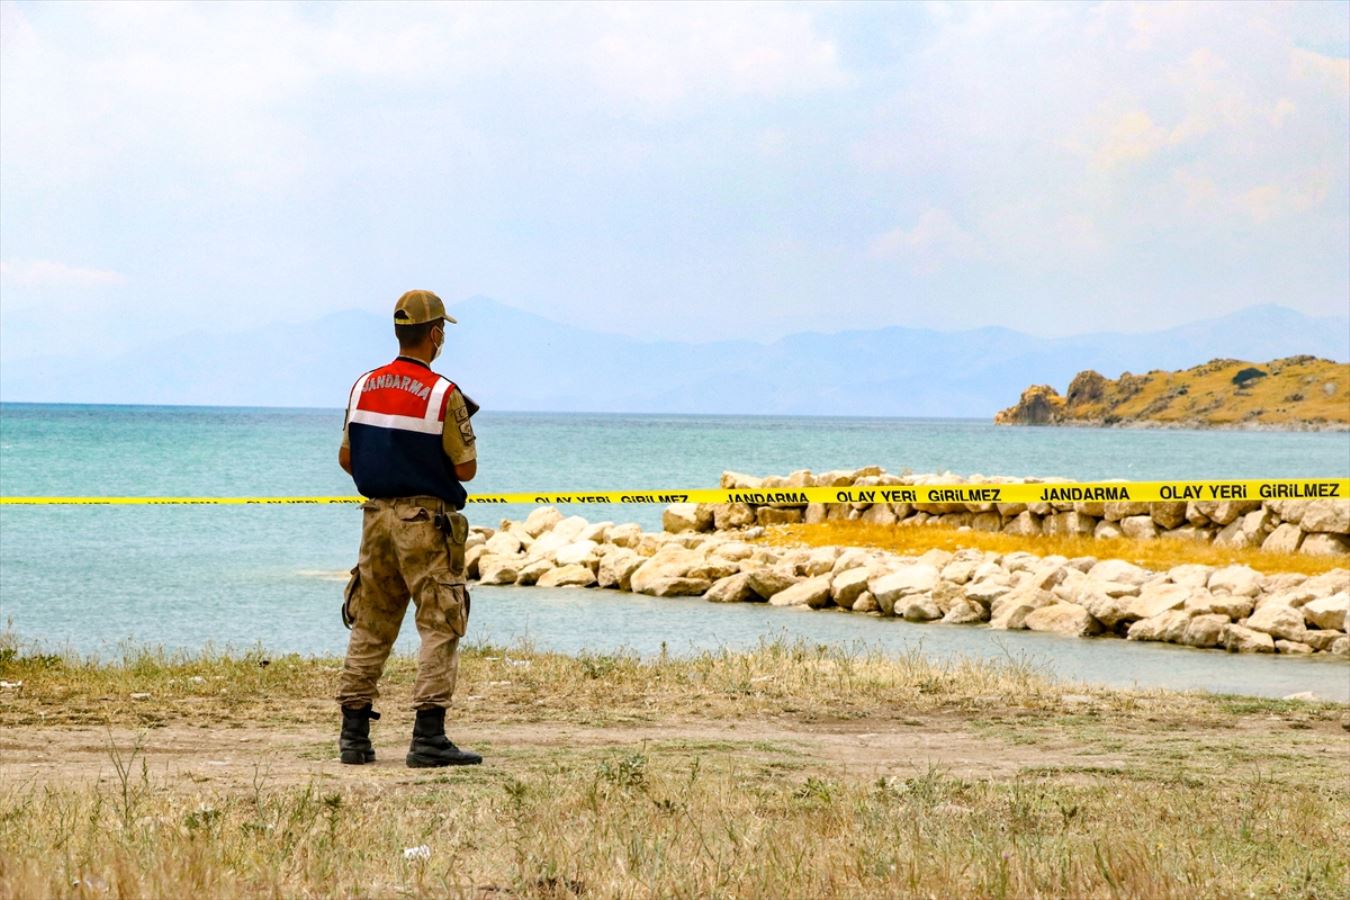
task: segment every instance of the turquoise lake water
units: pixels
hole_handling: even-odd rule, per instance
[[[27,644],[110,655],[128,643],[191,650],[207,645],[332,654],[344,650],[346,634],[337,615],[342,576],[354,561],[361,520],[356,507],[9,507],[0,507],[0,620]],[[476,417],[481,475],[470,487],[484,492],[712,487],[724,468],[759,474],[880,464],[890,470],[1135,479],[1350,476],[1350,434],[999,428],[981,421],[484,413]],[[1350,666],[1321,660],[1236,658],[1215,652],[898,622],[858,616],[646,598],[608,592],[477,587],[470,639],[501,644],[526,640],[543,650],[646,653],[751,646],[765,636],[902,650],[918,646],[934,656],[1028,657],[1066,677],[1102,683],[1197,688],[1277,696],[1302,690],[1350,699]],[[342,411],[2,404],[0,408],[0,495],[347,495],[354,489],[336,463]],[[658,528],[660,510],[652,507],[577,507],[566,512]],[[529,508],[469,507],[476,525],[523,516]],[[408,625],[399,649],[412,649],[416,632]]]

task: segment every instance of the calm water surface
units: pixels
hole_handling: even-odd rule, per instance
[[[338,620],[339,577],[353,562],[361,524],[356,508],[101,507],[0,507],[0,616],[24,642],[108,655],[125,642],[191,650],[209,644],[311,653],[340,653],[347,637]],[[477,419],[482,473],[473,486],[482,491],[713,487],[724,468],[761,474],[879,464],[891,470],[1135,479],[1350,476],[1350,435],[1067,429],[1002,429],[974,421],[527,414],[481,414]],[[1278,696],[1303,690],[1350,699],[1350,665],[1320,660],[1238,658],[1215,652],[909,623],[858,616],[638,597],[605,591],[476,588],[471,638],[500,644],[526,640],[543,650],[647,653],[752,646],[765,636],[873,646],[896,652],[919,646],[931,656],[1029,657],[1067,678],[1119,685],[1139,684]],[[353,487],[335,462],[341,411],[28,405],[0,404],[0,494],[219,495],[350,494]],[[659,525],[658,508],[609,506],[568,509],[589,518]],[[529,509],[471,507],[478,525],[524,515]],[[416,637],[410,625],[399,647],[410,650]]]

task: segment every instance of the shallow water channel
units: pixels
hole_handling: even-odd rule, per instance
[[[506,645],[527,640],[537,649],[569,653],[630,651],[645,656],[659,654],[663,643],[672,655],[708,650],[753,648],[763,639],[799,640],[895,654],[917,651],[934,660],[957,658],[1017,660],[1068,680],[1123,687],[1155,687],[1274,697],[1308,691],[1321,698],[1350,703],[1350,664],[1344,660],[1245,655],[1112,638],[1080,639],[1040,633],[996,631],[985,627],[914,623],[841,611],[770,607],[766,604],[715,604],[696,598],[657,598],[609,591],[560,588],[521,588],[484,586],[473,588],[474,607],[470,635],[474,640]]]

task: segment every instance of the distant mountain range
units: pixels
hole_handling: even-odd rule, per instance
[[[766,344],[741,339],[702,343],[651,341],[584,330],[477,296],[450,308],[460,321],[437,368],[457,381],[486,409],[734,414],[805,414],[987,418],[1015,401],[1027,383],[1066,384],[1081,369],[1095,369],[1113,378],[1124,371],[1187,368],[1217,357],[1264,360],[1300,354],[1350,361],[1350,317],[1311,317],[1276,305],[1253,307],[1226,316],[1148,334],[1098,333],[1051,339],[993,327],[947,332],[899,327],[791,335]],[[0,401],[341,407],[354,377],[394,356],[393,332],[385,316],[348,310],[303,325],[269,326],[233,334],[212,333],[181,338],[96,364],[36,358],[0,371]]]

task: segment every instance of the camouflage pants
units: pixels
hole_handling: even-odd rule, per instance
[[[363,530],[359,559],[346,589],[346,609],[351,618],[351,634],[337,698],[341,706],[356,707],[371,703],[378,697],[378,683],[401,626],[410,598],[416,605],[415,621],[420,637],[418,666],[412,699],[414,709],[450,706],[458,669],[458,642],[466,630],[470,601],[464,581],[462,537],[457,545],[434,522],[435,513],[445,508],[437,498],[402,498],[398,499],[372,499],[363,504]]]

